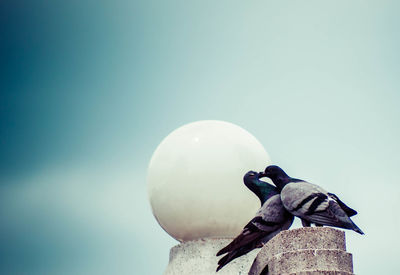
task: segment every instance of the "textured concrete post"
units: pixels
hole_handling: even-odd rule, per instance
[[[184,242],[174,247],[170,251],[170,255],[169,264],[164,274],[167,275],[182,275],[187,274],[204,275],[215,274],[220,275],[243,274],[241,275],[247,274],[253,261],[260,249],[256,249],[246,255],[245,255],[234,260],[224,267],[217,273],[215,271],[217,267],[217,263],[220,257],[215,256],[218,251],[229,243],[233,239],[199,239],[199,240]]]
[[[345,235],[343,231],[327,227],[309,227],[284,231],[280,233],[268,242],[261,250],[257,256],[250,270],[249,275],[257,275],[261,274],[276,275],[352,275],[353,271],[352,255],[346,252]]]

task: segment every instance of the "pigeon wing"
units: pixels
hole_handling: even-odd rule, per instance
[[[312,213],[306,217],[308,220],[314,223],[319,224],[330,226],[340,227],[344,228],[353,229],[353,223],[349,218],[344,211],[336,201],[332,200],[329,201],[329,206],[326,210]]]
[[[282,228],[282,226],[291,216],[285,209],[282,204],[279,193],[272,197],[265,202],[261,208],[257,211],[256,215],[244,228],[240,235],[235,238],[229,245],[222,249],[217,253],[217,256],[221,255],[230,251],[235,250],[243,246],[265,237],[269,234]]]
[[[316,224],[338,227],[342,228],[351,229],[361,234],[365,234],[359,229],[349,217],[346,212],[339,203],[336,196],[332,196],[319,186],[303,181],[301,182],[293,182],[286,185],[281,192],[281,196],[283,204],[290,213],[300,218]],[[347,209],[350,213],[354,213],[356,211]]]
[[[326,210],[329,205],[329,201],[328,194],[325,190],[318,186],[304,181],[297,182],[293,182],[286,185],[283,189],[281,193],[282,202],[284,206],[288,211],[297,216],[301,218],[306,215],[310,215],[312,213]]]

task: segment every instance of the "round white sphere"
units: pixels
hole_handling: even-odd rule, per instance
[[[210,120],[194,122],[183,126],[170,133],[160,144],[155,151],[150,162],[148,172],[148,193],[154,215],[162,228],[178,241],[185,241],[203,238],[234,237],[240,232],[245,224],[253,217],[260,205],[259,199],[243,184],[243,176],[248,170],[263,171],[271,162],[265,149],[255,137],[239,126],[227,122]]]

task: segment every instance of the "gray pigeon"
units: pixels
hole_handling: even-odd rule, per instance
[[[258,196],[261,202],[262,206],[257,212],[254,218],[247,224],[239,235],[229,244],[218,252],[216,256],[227,254],[219,260],[217,271],[234,259],[247,253],[256,248],[260,248],[272,238],[281,231],[289,228],[293,221],[294,217],[283,207],[279,193],[276,187],[266,182],[259,180],[260,174],[250,170],[244,177],[244,182],[246,186]]]
[[[326,192],[323,188],[305,181],[289,177],[280,167],[272,165],[267,167],[261,176],[269,177],[281,192],[281,199],[284,206],[290,213],[302,219],[303,226],[310,226],[310,223],[314,223],[318,226],[322,226],[325,225],[354,230],[356,233],[364,234],[360,228],[349,218],[358,213],[346,205],[334,194]]]

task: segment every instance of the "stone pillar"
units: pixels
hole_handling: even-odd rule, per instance
[[[262,274],[275,275],[348,275],[353,274],[352,254],[346,252],[345,235],[343,231],[328,227],[309,227],[283,231],[268,242],[260,251],[250,269],[249,275],[258,275]]]
[[[217,273],[215,271],[218,265],[216,264],[221,257],[216,257],[217,252],[228,244],[233,239],[217,239],[205,238],[197,240],[184,242],[170,249],[170,254],[169,263],[164,275],[180,275],[187,274],[204,275],[215,274],[220,275],[243,274],[247,274],[253,261],[260,249],[256,249],[247,254],[232,261],[225,266]]]

